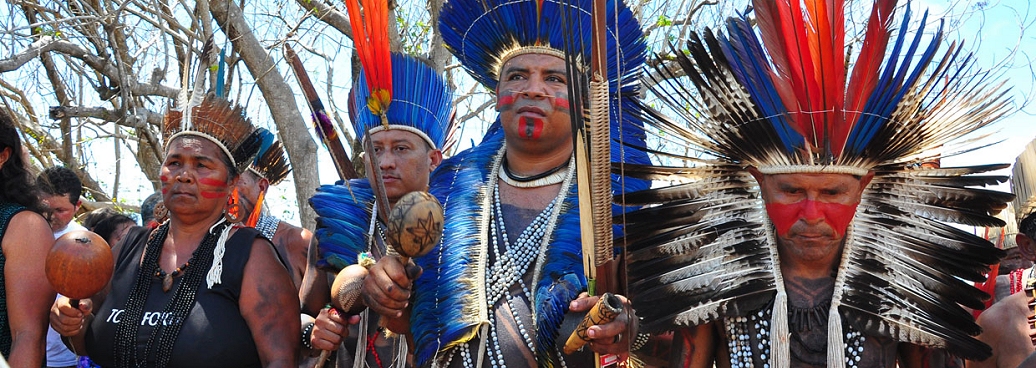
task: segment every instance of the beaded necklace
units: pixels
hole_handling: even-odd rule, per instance
[[[196,250],[192,254],[191,260],[195,261],[196,266],[187,269],[173,296],[163,309],[163,315],[169,313],[168,323],[159,323],[151,332],[142,355],[137,349],[136,343],[141,323],[136,323],[142,318],[151,283],[151,276],[160,269],[158,263],[164,241],[168,235],[169,227],[168,221],[159,226],[150,236],[144,250],[144,257],[137,271],[134,285],[128,296],[124,310],[126,323],[118,323],[115,334],[114,354],[117,367],[128,368],[146,365],[147,359],[154,353],[156,357],[155,367],[166,367],[171,359],[172,349],[184,321],[195,303],[198,289],[214,259],[213,251],[221,234],[229,225],[224,219],[211,227]]]
[[[773,310],[772,304],[749,316],[729,317],[723,319],[731,367],[746,368],[755,367],[755,357],[763,362],[763,366],[769,366],[769,361],[771,354],[771,325]],[[862,333],[847,325],[843,343],[843,348],[846,355],[845,367],[855,367],[861,361],[866,337]],[[813,323],[827,321],[826,315],[821,316],[831,302],[821,303],[821,307],[807,308],[797,311],[788,311],[794,321],[793,331],[801,331],[812,327]]]
[[[260,232],[264,236],[268,239],[272,241],[275,234],[280,221],[276,216],[269,215],[262,213],[254,228]]]
[[[494,303],[506,294],[511,312],[519,327],[525,346],[535,353],[535,347],[532,337],[516,314],[515,304],[507,291],[514,282],[521,282],[523,295],[529,295],[530,305],[535,305],[534,295],[524,283],[522,276],[535,259],[535,268],[533,272],[533,283],[540,278],[540,269],[545,261],[544,256],[549,238],[561,213],[561,205],[566,197],[574,175],[573,157],[567,165],[568,169],[564,171],[562,186],[558,194],[548,205],[516,239],[515,246],[511,246],[504,225],[499,196],[499,181],[492,179],[496,177],[508,183],[505,175],[501,173],[505,146],[500,149],[489,176],[493,190],[493,203],[483,210],[483,214],[489,223],[491,250],[496,258],[493,265],[487,269],[485,275],[489,322],[483,328],[482,338],[477,342],[473,340],[445,356],[442,365],[447,366],[459,354],[463,367],[478,367],[471,350],[490,355],[490,366],[495,367],[506,367],[495,329],[495,316],[492,311]],[[567,367],[560,351],[561,346],[557,346],[560,367]],[[504,239],[504,252],[500,254],[499,239]],[[488,339],[492,344],[491,351],[485,352]],[[537,320],[534,308],[532,321]],[[511,270],[504,275],[502,270]],[[534,228],[543,227],[539,230]]]
[[[533,220],[517,238],[513,244],[509,240],[504,221],[499,194],[499,185],[494,185],[493,218],[490,224],[490,238],[492,242],[491,250],[496,261],[490,266],[486,275],[487,301],[488,306],[491,310],[495,303],[502,298],[506,299],[523,340],[530,351],[534,351],[534,343],[515,307],[515,297],[508,292],[511,286],[518,283],[524,296],[531,296],[532,294],[522,277],[539,254],[539,246],[546,233],[547,226],[557,199],[552,200]],[[505,364],[496,329],[491,327],[490,332],[494,356],[490,360],[493,366],[505,366]],[[495,313],[489,313],[490,325],[495,326]],[[503,243],[501,248],[499,241]]]
[[[558,166],[539,174],[524,177],[512,173],[509,168],[506,156],[505,154],[501,160],[501,166],[498,177],[509,185],[518,188],[533,188],[562,183],[568,176],[567,171],[561,170],[569,166],[569,161],[564,162]]]
[[[162,281],[162,288],[163,292],[167,292],[171,289],[172,283],[174,278],[178,277],[183,274],[184,270],[191,264],[189,260],[171,272],[167,273],[160,268],[155,272],[154,276]]]

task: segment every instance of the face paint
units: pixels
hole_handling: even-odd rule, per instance
[[[168,192],[168,188],[167,186],[171,184],[168,176],[164,175],[160,175],[161,188],[160,190],[162,194],[166,194]]]
[[[227,185],[227,182],[217,179],[205,178],[201,178],[197,180],[199,184],[211,186],[224,188],[225,189]]]
[[[544,124],[543,119],[524,116],[520,118],[519,129],[518,133],[521,138],[530,139],[538,139],[542,132]]]
[[[770,203],[766,204],[767,212],[776,229],[779,236],[785,236],[794,224],[801,219],[814,220],[822,218],[835,231],[839,238],[843,236],[855,213],[858,203],[849,205],[816,201],[805,199],[798,202],[787,204]]]
[[[514,92],[510,91],[506,91],[505,94],[499,95],[496,106],[496,110],[501,112],[506,111],[513,109],[514,103],[516,99]]]
[[[555,110],[559,112],[570,113],[570,102],[567,95],[563,93],[559,93],[553,100]]]
[[[208,199],[212,199],[219,198],[225,195],[226,195],[226,191],[200,191],[199,194],[203,197]]]
[[[221,180],[209,178],[200,178],[197,183],[208,186],[216,187],[216,190],[208,190],[210,191],[203,190],[198,193],[203,197],[210,199],[218,198],[227,194],[227,183]]]

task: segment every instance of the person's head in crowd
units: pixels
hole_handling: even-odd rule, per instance
[[[0,111],[0,202],[7,202],[16,203],[22,206],[30,208],[39,212],[41,208],[37,192],[27,167],[20,136],[12,118],[5,111]]]
[[[1013,257],[1010,253],[1008,257],[1001,261],[1000,270],[1001,273],[1011,270],[1031,267],[1036,260],[1036,211],[1029,214],[1019,222],[1019,233],[1015,235],[1015,240],[1017,244],[1017,257]]]
[[[120,213],[116,213],[101,219],[92,227],[90,227],[91,231],[102,237],[111,246],[115,246],[137,222],[133,219]]]
[[[86,228],[92,230],[100,222],[105,219],[116,215],[120,215],[121,213],[110,207],[102,207],[89,212],[81,217],[81,224]]]
[[[48,215],[52,230],[56,232],[65,229],[74,217],[81,204],[80,197],[82,188],[82,184],[75,172],[68,168],[61,166],[46,168],[37,178],[36,184],[41,192],[41,198],[48,209]]]
[[[141,225],[147,227],[153,228],[157,226],[159,221],[155,217],[155,211],[162,200],[161,192],[155,192],[143,201],[140,206],[140,211]]]

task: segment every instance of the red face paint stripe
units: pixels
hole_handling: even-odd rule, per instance
[[[212,199],[219,198],[226,195],[226,191],[199,191],[201,192],[199,194],[203,197],[208,199]]]
[[[211,186],[222,187],[226,187],[227,183],[224,181],[216,179],[206,178],[201,178],[197,180],[199,184]]]
[[[498,97],[497,104],[497,111],[503,111],[509,110],[512,108],[516,98],[514,95],[503,95]]]
[[[771,221],[774,225],[779,236],[785,236],[794,224],[801,219],[814,220],[822,217],[826,223],[833,228],[839,237],[843,236],[855,213],[858,204],[847,205],[809,200],[803,200],[792,204],[782,204],[772,203],[766,204],[766,209]]]
[[[554,104],[557,109],[562,110],[569,110],[570,108],[570,101],[566,98],[562,97],[558,97],[554,99]]]
[[[542,132],[543,128],[543,120],[534,118],[526,117],[522,117],[519,129],[519,134],[522,138],[531,139],[535,139],[539,138]]]

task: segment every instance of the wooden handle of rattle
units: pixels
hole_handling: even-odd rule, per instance
[[[579,349],[592,339],[587,334],[587,330],[590,326],[604,324],[611,322],[623,311],[624,305],[618,297],[610,293],[606,293],[601,296],[598,302],[587,314],[570,336],[564,346],[563,350],[565,354],[571,354]]]

